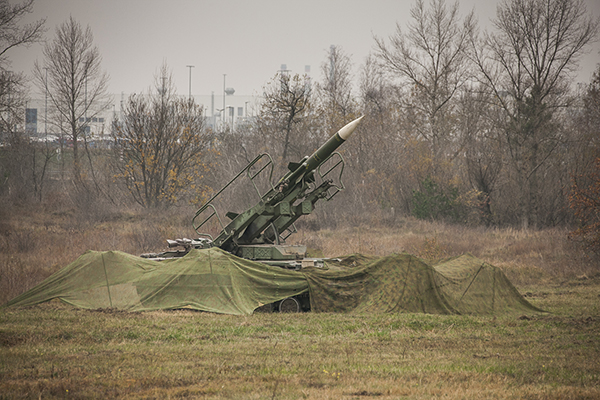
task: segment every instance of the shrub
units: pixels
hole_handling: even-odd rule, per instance
[[[438,184],[429,176],[421,182],[422,190],[413,190],[412,201],[412,215],[419,219],[430,220],[442,220],[459,221],[464,214],[463,206],[457,200],[460,196],[457,188],[450,185],[447,191],[442,190]]]

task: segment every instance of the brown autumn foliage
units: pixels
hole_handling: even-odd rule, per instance
[[[598,157],[593,165],[587,173],[573,177],[572,182],[571,191],[569,196],[570,206],[578,222],[578,228],[571,232],[572,237],[578,238],[582,240],[586,248],[600,254],[600,157]]]
[[[146,95],[131,95],[125,105],[122,119],[113,121],[114,156],[112,165],[116,171],[115,177],[125,185],[135,202],[145,207],[156,208],[176,204],[181,198],[197,203],[205,200],[207,188],[202,181],[203,176],[208,170],[208,163],[205,156],[209,151],[213,138],[212,131],[205,126],[204,113],[202,107],[189,100],[176,95],[172,77],[164,64],[153,90]]]

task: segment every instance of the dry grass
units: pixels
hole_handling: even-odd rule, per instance
[[[511,399],[591,399],[600,397],[600,319],[598,262],[587,259],[567,237],[566,230],[523,231],[511,229],[467,228],[408,219],[398,219],[392,223],[379,222],[359,227],[347,225],[335,230],[301,230],[293,240],[307,244],[314,255],[336,256],[354,253],[381,255],[405,251],[430,260],[469,252],[503,269],[534,305],[553,312],[549,315],[514,317],[486,317],[403,314],[366,315],[313,313],[290,315],[256,313],[248,318],[186,311],[130,313],[105,310],[85,311],[54,303],[23,309],[0,309],[0,398],[114,398],[315,399],[391,399],[470,398]],[[161,249],[165,239],[192,235],[188,220],[192,210],[166,213],[120,212],[82,213],[73,209],[20,208],[0,216],[0,304],[35,285],[89,249],[125,251],[134,254]]]
[[[13,207],[10,212],[0,216],[0,286],[0,304],[31,288],[61,268],[67,265],[88,250],[120,250],[134,255],[162,249],[167,238],[190,236],[192,231],[188,216],[192,212],[186,209],[186,218],[175,212],[168,213],[121,211],[107,212],[95,215],[72,208],[50,210],[40,205],[31,205],[27,207]]]
[[[539,283],[544,284],[561,281],[583,276],[594,276],[600,272],[600,259],[585,254],[577,244],[568,239],[568,230],[564,228],[525,231],[512,228],[499,228],[469,227],[424,221],[409,218],[396,221],[392,226],[374,226],[344,227],[334,230],[322,230],[314,232],[302,231],[293,239],[306,244],[315,255],[336,256],[357,253],[376,255],[407,252],[433,262],[442,258],[470,253],[502,269],[516,285]]]
[[[407,218],[396,218],[393,222],[377,220],[359,227],[341,224],[338,229],[313,231],[305,229],[292,237],[293,242],[307,244],[312,255],[332,257],[355,253],[378,255],[407,252],[429,260],[463,254],[469,252],[502,269],[516,285],[556,283],[582,276],[594,277],[600,270],[600,260],[587,257],[577,245],[567,238],[568,231],[562,227],[538,231],[456,226]],[[133,254],[163,250],[166,238],[194,237],[190,223],[191,209],[174,210],[167,212],[117,211],[102,209],[94,211],[65,207],[56,202],[51,205],[32,205],[25,207],[14,207],[0,216],[0,304],[31,288],[88,250],[118,250]]]

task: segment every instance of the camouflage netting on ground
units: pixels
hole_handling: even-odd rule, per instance
[[[237,315],[250,314],[258,307],[309,291],[312,310],[319,312],[421,312],[439,314],[495,314],[538,311],[521,296],[500,270],[470,255],[453,258],[432,266],[415,257],[405,254],[376,258],[358,255],[328,261],[325,268],[308,268],[301,272],[291,271],[239,258],[215,248],[206,250],[193,250],[184,257],[159,262],[145,259],[120,252],[88,252],[32,289],[10,301],[6,306],[27,306],[57,299],[81,308],[113,308],[135,311],[187,308],[205,311]]]
[[[467,314],[480,315],[534,312],[539,311],[524,299],[499,269],[484,262],[469,254],[445,260],[432,266],[413,256],[406,254],[396,254],[380,258],[371,258],[359,255],[353,255],[336,261],[332,260],[327,263],[328,269],[321,270],[315,269],[304,270],[309,282],[311,307],[314,311],[355,312],[419,312],[437,314]]]
[[[71,264],[56,273],[34,288],[10,301],[7,306],[28,306],[57,298],[76,307],[93,309],[102,308],[114,308],[135,311],[187,308],[205,311],[237,315],[250,314],[260,306],[308,291],[306,280],[301,274],[236,257],[217,248],[205,250],[192,250],[185,257],[161,261],[153,261],[116,251],[102,252],[88,251]]]

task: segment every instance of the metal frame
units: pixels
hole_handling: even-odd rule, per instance
[[[268,153],[263,153],[258,156],[252,161],[233,178],[214,195],[197,211],[192,219],[192,226],[197,234],[207,236],[212,240],[214,240],[210,234],[202,233],[197,231],[215,215],[216,215],[222,230],[226,228],[218,212],[212,203],[224,191],[245,172],[257,193],[259,197],[262,197],[260,191],[254,181],[258,175],[262,173],[267,167],[270,167],[268,181],[272,189],[273,187],[272,178],[273,174],[274,164],[272,157]],[[264,166],[258,170],[255,174],[251,175],[250,170],[254,165],[260,161],[263,157],[267,157],[268,159]],[[213,209],[213,213],[206,218],[201,223],[196,225],[196,218],[205,211],[209,207]]]

